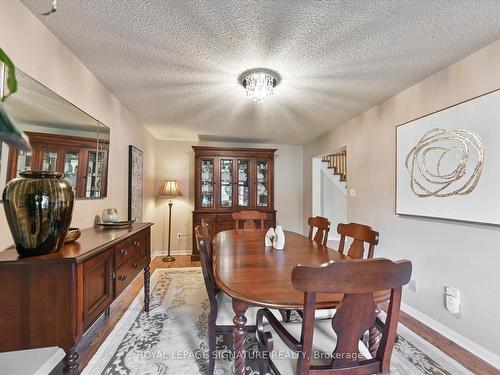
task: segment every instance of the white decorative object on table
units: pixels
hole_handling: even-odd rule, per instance
[[[270,247],[273,246],[273,239],[274,239],[276,235],[274,229],[275,228],[268,228],[270,229],[266,232],[265,239],[265,245],[266,247]]]
[[[103,210],[101,217],[102,222],[108,223],[111,222],[117,222],[119,217],[118,218],[118,213],[116,208],[108,208]]]
[[[282,250],[284,249],[285,241],[285,236],[282,226],[277,226],[274,232],[275,232],[275,236],[273,240],[273,248],[277,250]]]

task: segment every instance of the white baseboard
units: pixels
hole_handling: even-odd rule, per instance
[[[190,255],[192,254],[192,250],[183,249],[179,249],[177,250],[171,250],[171,255]],[[167,255],[167,251],[165,250],[156,250],[152,252],[152,257],[159,256],[165,256]]]
[[[497,368],[500,369],[500,356],[483,347],[478,344],[446,326],[423,313],[404,303],[401,303],[401,310],[405,312],[424,324],[473,354]]]

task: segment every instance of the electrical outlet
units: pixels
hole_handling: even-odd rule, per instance
[[[354,197],[356,196],[356,192],[355,188],[350,188],[349,193],[350,193],[350,197]]]
[[[177,238],[180,239],[182,238],[182,233],[177,233]]]
[[[410,280],[408,286],[410,291],[415,292],[416,294],[417,290],[417,284],[416,280],[412,280],[414,279]]]
[[[459,314],[460,312],[460,305],[461,301],[460,290],[457,290],[459,289],[453,287],[445,286],[445,306],[447,310],[453,314]]]

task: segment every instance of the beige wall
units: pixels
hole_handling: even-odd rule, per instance
[[[104,199],[85,201],[80,200],[76,202],[73,217],[73,225],[84,228],[92,226],[94,214],[100,214],[103,208],[116,206],[124,219],[127,214],[128,145],[132,144],[144,151],[145,157],[145,186],[144,219],[153,221],[155,217],[155,189],[154,164],[155,140],[138,122],[137,120],[53,34],[29,11],[18,1],[1,1],[0,6],[0,47],[8,53],[18,68],[48,87],[112,129],[111,134],[108,197]],[[13,243],[8,229],[3,210],[0,209],[0,250]],[[153,228],[153,244],[156,245],[158,237],[158,228]]]
[[[395,182],[395,129],[396,125],[495,89],[500,88],[500,40],[369,110],[309,144],[304,146],[304,221],[311,211],[311,160],[313,156],[323,154],[347,144],[348,156],[348,179],[350,188],[356,188],[356,196],[348,199],[348,220],[369,224],[381,233],[380,244],[376,251],[378,256],[383,256],[393,259],[409,258],[413,264],[413,277],[417,282],[417,294],[404,289],[404,301],[412,307],[495,353],[500,354],[500,314],[500,300],[498,296],[500,253],[500,228],[491,226],[396,216],[394,212]],[[446,284],[462,290],[462,308],[460,316],[454,316],[445,310],[443,303],[443,289]]]
[[[184,196],[175,200],[172,210],[172,240],[171,247],[173,252],[184,252],[192,249],[192,212],[194,205],[194,154],[192,148],[193,142],[173,141],[158,141],[157,146],[156,172],[157,178],[157,191],[159,191],[163,180],[169,178],[178,179],[180,188]],[[276,148],[275,159],[275,207],[277,211],[277,223],[286,229],[298,232],[302,232],[302,146],[286,145],[259,144],[202,143],[205,145],[228,147],[249,147]],[[158,198],[158,212],[157,223],[159,227],[166,228],[167,222],[168,199]],[[176,236],[177,233],[186,234],[190,237],[184,237],[179,241]],[[167,248],[166,237],[163,249]],[[161,247],[154,250],[162,251]]]
[[[325,176],[324,172],[320,172],[321,179],[321,187],[322,211],[321,215],[329,219],[332,229],[329,234],[329,238],[337,238],[339,237],[335,229],[339,223],[345,223],[347,220],[347,198],[335,183],[331,181],[329,177]],[[338,178],[338,176],[334,176],[334,178]]]

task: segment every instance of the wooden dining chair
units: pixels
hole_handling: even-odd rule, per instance
[[[315,241],[323,246],[327,246],[328,237],[330,229],[330,221],[326,218],[318,216],[314,217],[309,217],[308,219],[309,231],[308,238]],[[334,313],[336,309],[327,309],[329,310],[318,311],[317,318],[320,319],[326,317],[331,317]],[[292,310],[280,310],[282,317],[285,322],[289,322],[291,318]],[[302,314],[301,310],[296,312],[300,315]],[[314,234],[314,229],[317,231]]]
[[[260,228],[264,230],[264,221],[268,215],[264,212],[262,212],[251,210],[253,211],[245,211],[233,212],[232,217],[235,221],[235,228],[240,230],[240,221],[243,221],[243,229],[256,229],[255,221],[260,221]]]
[[[330,221],[326,218],[318,216],[314,217],[308,217],[308,225],[310,226],[308,238],[315,241],[324,246],[326,246],[328,240],[328,236],[330,229]],[[313,232],[315,228],[316,230],[313,238]]]
[[[367,256],[368,259],[373,258],[374,254],[374,250],[379,241],[379,233],[371,228],[372,227],[366,225],[355,223],[344,224],[340,223],[337,227],[337,232],[341,235],[338,252],[344,254],[344,252],[346,237],[352,238],[352,242],[348,250],[347,255],[352,259],[360,259],[364,258],[365,248],[364,246],[365,242],[369,244]]]
[[[206,289],[210,306],[208,317],[208,329],[209,361],[208,374],[212,375],[214,371],[216,352],[216,339],[217,335],[231,333],[234,327],[233,319],[235,315],[232,305],[232,298],[220,290],[216,282],[213,270],[212,240],[209,231],[209,227],[207,223],[202,220],[201,224],[195,227],[196,242],[200,255],[201,266]],[[254,307],[250,307],[247,311],[246,315],[248,319],[245,330],[249,332],[255,332],[256,329],[255,320],[258,308]],[[272,310],[272,313],[279,319],[281,319],[279,312]]]
[[[294,288],[304,293],[304,313],[302,323],[279,323],[267,309],[260,309],[257,315],[257,334],[261,351],[259,369],[261,374],[265,374],[270,364],[274,373],[286,375],[294,374],[307,375],[315,370],[323,374],[357,375],[381,373],[388,374],[390,370],[390,361],[395,339],[400,310],[402,287],[410,281],[412,267],[411,262],[405,260],[394,262],[382,258],[363,260],[346,260],[333,262],[317,267],[297,265],[292,272],[292,281]],[[390,291],[390,300],[380,346],[373,357],[360,339],[361,335],[374,324],[376,313],[376,303],[373,295]],[[345,294],[333,318],[326,320],[315,320],[316,294]],[[264,317],[269,324],[264,325]]]

